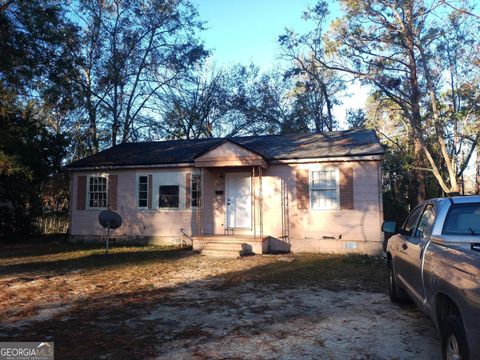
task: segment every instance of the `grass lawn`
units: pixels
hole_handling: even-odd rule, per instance
[[[211,357],[198,349],[200,339],[211,339],[221,327],[218,322],[229,318],[218,338],[242,334],[245,314],[261,317],[273,310],[272,304],[289,298],[286,293],[278,298],[269,297],[287,290],[295,294],[300,290],[350,291],[369,292],[375,299],[386,291],[387,273],[383,260],[364,256],[304,255],[284,255],[250,256],[235,260],[203,257],[187,249],[177,249],[148,246],[112,247],[108,255],[102,247],[59,243],[44,243],[0,246],[0,341],[55,341],[55,354],[57,358],[123,358],[127,359],[169,356],[166,349],[177,347],[185,350],[186,358],[194,355],[199,358]],[[194,321],[195,317],[205,319],[198,323]],[[240,312],[230,313],[239,309],[250,304]],[[210,328],[203,325],[212,320]],[[176,352],[174,357],[180,357],[181,353]]]

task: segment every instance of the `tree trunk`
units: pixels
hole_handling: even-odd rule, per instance
[[[97,134],[96,119],[96,111],[92,108],[90,103],[90,105],[88,105],[88,109],[90,133],[91,143],[93,148],[93,152],[96,153],[99,151],[99,143]]]
[[[92,145],[92,149],[93,153],[97,153],[99,150],[99,143],[97,133],[96,114],[96,110],[93,104],[92,99],[92,94],[91,89],[90,78],[88,78],[88,84],[86,88],[86,104],[88,116],[89,124],[89,135]]]
[[[426,199],[426,195],[425,176],[424,171],[419,169],[422,165],[424,161],[423,158],[423,150],[421,144],[417,138],[411,137],[410,148],[414,155],[414,168],[410,176],[409,185],[409,202],[410,210],[413,210],[414,207]]]
[[[421,93],[418,81],[416,57],[415,56],[413,40],[407,36],[405,39],[405,43],[408,51],[409,65],[410,72],[409,77],[410,87],[411,91],[410,95],[411,109],[411,117],[410,121],[412,126],[412,133],[417,135],[413,137],[414,163],[412,196],[410,199],[410,206],[415,205],[425,200],[426,193],[425,188],[425,179],[423,171],[418,169],[419,168],[423,167],[422,145],[418,137],[421,136],[421,125],[422,118],[420,108]]]
[[[426,199],[426,192],[425,175],[424,171],[419,169],[415,169],[414,174],[415,184],[415,193],[417,205],[422,202]],[[414,155],[415,163],[419,165],[416,167],[424,167],[423,150],[421,145],[418,139],[415,139],[414,144]]]
[[[328,120],[327,127],[328,131],[332,131],[333,129],[333,118],[331,110],[332,106],[326,86],[322,81],[321,88],[325,99],[327,110]]]

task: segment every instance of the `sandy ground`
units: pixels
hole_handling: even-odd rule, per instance
[[[396,305],[391,303],[384,291],[384,266],[381,261],[358,258],[332,258],[317,256],[256,256],[236,260],[207,258],[184,251],[167,253],[153,249],[114,249],[108,258],[98,253],[89,251],[4,258],[0,264],[0,341],[26,341],[55,340],[56,358],[142,359],[256,359],[440,359],[440,346],[432,322],[413,305]]]
[[[364,292],[334,291],[303,287],[288,289],[267,286],[260,288],[248,284],[223,291],[213,291],[201,286],[176,291],[168,304],[159,304],[139,321],[154,321],[156,335],[164,340],[161,346],[157,346],[158,359],[222,358],[261,359],[313,359],[440,359],[439,345],[432,323],[412,305],[402,307],[391,304],[386,295]]]

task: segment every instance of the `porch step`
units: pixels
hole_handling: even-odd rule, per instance
[[[259,238],[236,236],[226,236],[222,235],[220,236],[214,236],[198,237],[194,237],[194,240],[198,240],[202,241],[206,243],[211,243],[209,242],[215,243],[219,242],[226,243],[239,243],[262,242],[263,238]]]
[[[213,241],[205,243],[203,249],[212,250],[225,250],[244,251],[246,246],[242,243],[237,242],[217,241]]]
[[[204,255],[231,257],[236,257],[248,254],[261,254],[266,252],[266,246],[268,246],[268,237],[259,238],[251,236],[246,236],[210,235],[203,236],[194,236],[192,246],[194,251],[199,251]]]
[[[243,251],[234,250],[222,249],[205,249],[205,248],[201,251],[201,255],[210,256],[210,257],[229,258],[237,258],[243,255]]]

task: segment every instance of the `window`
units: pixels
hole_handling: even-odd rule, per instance
[[[159,188],[159,208],[179,208],[179,186],[177,185],[161,185]]]
[[[447,215],[442,233],[445,235],[467,235],[471,236],[480,235],[480,203],[467,203],[463,204],[456,204],[452,205]]]
[[[412,236],[413,232],[413,230],[416,226],[418,222],[419,217],[422,211],[422,206],[415,208],[414,210],[407,219],[403,227],[403,235],[410,236]]]
[[[88,189],[88,204],[89,208],[107,208],[107,176],[89,176]]]
[[[311,202],[311,207],[314,209],[336,209],[339,207],[338,184],[338,169],[328,169],[324,170],[311,172],[310,186]]]
[[[431,232],[435,217],[435,214],[433,209],[433,205],[427,205],[419,221],[417,228],[415,232],[415,237],[418,238],[423,238],[428,237],[431,233]]]
[[[191,207],[200,207],[201,195],[201,175],[199,174],[192,174],[191,183]]]
[[[148,185],[149,187],[148,179],[148,175],[140,175],[138,178],[138,189],[137,206],[140,208],[147,208],[148,206]]]

